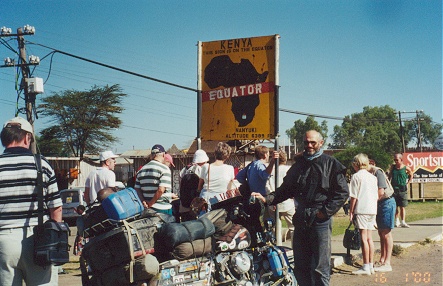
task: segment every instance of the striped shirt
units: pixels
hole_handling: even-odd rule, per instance
[[[151,160],[151,161],[142,167],[138,172],[136,178],[135,188],[141,188],[143,195],[146,200],[151,200],[154,196],[158,189],[158,187],[164,187],[167,189],[171,189],[171,172],[168,166],[162,163],[155,160]],[[162,197],[157,200],[158,203],[167,202],[167,198]]]
[[[20,147],[6,148],[4,153],[0,155],[0,229],[14,228],[28,226],[34,226],[38,224],[38,203],[36,187],[37,179],[37,171],[34,157],[30,150]],[[44,220],[49,219],[49,212],[48,208],[55,208],[63,205],[58,189],[54,171],[46,159],[42,157],[43,183],[45,215]]]

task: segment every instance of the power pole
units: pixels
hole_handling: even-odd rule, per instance
[[[404,132],[402,124],[401,113],[399,110],[398,112],[400,127],[400,131],[402,146],[402,153],[405,153],[405,145],[404,136]]]
[[[19,57],[18,64],[15,64],[15,60],[8,58],[5,59],[5,65],[1,66],[0,67],[13,67],[18,66],[20,67],[22,76],[20,84],[20,90],[23,90],[25,101],[26,119],[31,124],[34,130],[34,122],[33,111],[35,104],[36,94],[43,93],[43,84],[41,79],[34,78],[30,78],[30,72],[29,65],[38,65],[40,60],[38,57],[30,56],[28,64],[27,59],[24,35],[33,35],[35,31],[34,27],[27,25],[23,28],[17,28],[17,34],[12,34],[10,28],[2,27],[0,37],[8,37],[17,36],[18,52]],[[36,142],[33,140],[30,147],[32,152],[36,154]],[[34,138],[35,140],[35,131],[34,133]]]
[[[421,118],[420,120],[419,114],[423,111],[416,110],[417,127],[418,131],[418,146],[420,150],[420,152],[424,151],[422,149],[422,142],[420,124]]]
[[[30,73],[29,68],[27,65],[25,44],[25,40],[23,36],[23,32],[22,28],[17,28],[17,38],[19,53],[21,68],[22,77],[20,85],[20,89],[24,92],[26,111],[26,118],[32,126],[34,131],[34,120],[32,114],[32,109],[35,104],[35,94],[29,94],[28,87],[27,79],[29,78]],[[34,139],[31,145],[31,150],[35,155],[36,151],[36,144]]]

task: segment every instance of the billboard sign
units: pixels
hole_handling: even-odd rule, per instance
[[[413,178],[412,182],[416,183],[429,182],[443,182],[443,152],[416,152],[412,153],[403,153],[403,160],[404,164],[410,167],[413,172]]]
[[[202,92],[201,106],[202,110],[200,131],[202,140],[219,140],[223,141],[236,140],[274,139],[275,105],[276,67],[278,44],[278,35],[269,36],[223,40],[208,42],[200,42],[199,47],[199,86]]]

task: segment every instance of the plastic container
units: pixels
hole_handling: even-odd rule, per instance
[[[283,274],[283,270],[281,261],[278,252],[271,248],[269,248],[267,255],[273,274],[274,277],[281,277]]]
[[[117,220],[121,220],[129,218],[138,215],[142,212],[144,208],[135,190],[131,187],[124,189],[110,195],[102,201],[102,205],[106,213],[110,219]]]

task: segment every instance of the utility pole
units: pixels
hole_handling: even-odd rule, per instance
[[[25,101],[26,118],[33,128],[34,130],[34,120],[33,111],[35,104],[36,95],[43,92],[43,81],[39,78],[30,78],[30,72],[29,65],[38,65],[40,61],[39,57],[31,56],[29,58],[29,64],[27,61],[25,42],[24,35],[33,35],[35,32],[35,28],[26,24],[24,31],[21,27],[17,29],[17,34],[12,34],[10,28],[2,27],[1,30],[0,37],[8,37],[17,36],[18,52],[19,57],[18,64],[15,64],[15,60],[8,58],[5,59],[5,63],[2,67],[12,67],[19,66],[21,70],[21,75],[20,90],[23,90]],[[32,152],[35,154],[36,152],[35,131],[34,134],[34,139],[30,147]]]
[[[32,109],[35,102],[35,94],[29,94],[28,89],[28,85],[27,80],[30,74],[29,67],[25,64],[27,64],[26,57],[25,40],[23,36],[23,32],[22,28],[17,28],[17,39],[19,52],[20,62],[22,64],[21,69],[22,77],[20,85],[20,89],[24,92],[26,111],[26,117],[27,121],[31,124],[34,131],[34,120],[32,114]],[[31,144],[31,150],[35,155],[36,151],[36,145],[34,140]]]
[[[402,146],[402,153],[405,153],[405,147],[404,134],[403,125],[402,127],[401,111],[398,111],[399,120],[400,126],[400,131]]]
[[[421,120],[419,116],[419,112],[420,113],[423,111],[416,110],[417,127],[418,129],[418,146],[420,150],[420,152],[424,151],[422,149],[422,138],[420,126],[420,122]]]

